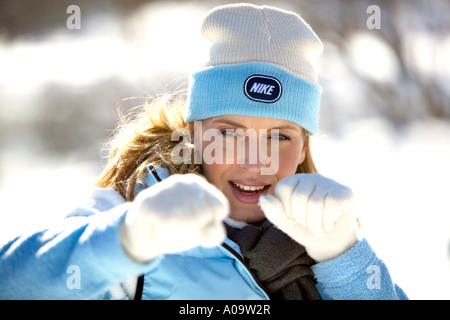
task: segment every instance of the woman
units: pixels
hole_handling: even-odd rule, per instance
[[[311,61],[322,52],[322,44],[314,32],[297,14],[271,7],[246,4],[219,6],[208,13],[202,25],[202,35],[211,42],[209,59],[204,68],[193,74],[187,100],[168,94],[149,103],[146,110],[120,128],[111,143],[110,160],[97,182],[98,186],[89,205],[76,209],[62,224],[31,235],[18,237],[5,245],[0,252],[1,298],[62,298],[223,299],[406,299],[404,293],[391,280],[386,267],[377,257],[365,239],[359,239],[351,189],[318,174],[311,156],[308,137],[316,132],[321,89]]]

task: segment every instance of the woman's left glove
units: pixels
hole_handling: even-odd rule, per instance
[[[356,216],[354,210],[353,192],[349,188],[319,174],[297,174],[280,180],[275,188],[275,196],[269,195],[261,196],[259,203],[267,218],[276,226],[295,240],[304,246],[309,255],[318,262],[328,260],[338,256],[347,251],[357,243]]]

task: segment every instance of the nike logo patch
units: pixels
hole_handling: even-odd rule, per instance
[[[279,80],[273,77],[262,75],[252,75],[246,79],[244,86],[244,91],[247,97],[252,100],[262,102],[271,103],[275,102],[280,99],[282,91],[281,84]]]

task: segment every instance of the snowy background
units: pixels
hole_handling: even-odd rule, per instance
[[[379,256],[386,262],[393,278],[412,299],[450,299],[450,145],[450,3],[444,0],[428,1],[401,0],[393,1],[280,1],[252,2],[275,5],[301,13],[324,42],[325,50],[317,65],[324,93],[321,111],[320,131],[312,140],[313,156],[321,173],[351,187],[355,191],[357,208],[367,237]],[[201,62],[203,44],[198,39],[199,22],[205,12],[224,1],[97,1],[3,0],[0,4],[0,204],[0,243],[20,233],[45,226],[85,200],[93,183],[105,162],[102,146],[114,127],[119,109],[123,112],[141,103],[146,95],[186,87],[188,76]],[[81,30],[68,30],[66,8],[72,4],[81,7]],[[366,22],[371,14],[366,11],[369,5],[377,5],[381,10],[381,29],[368,29]]]

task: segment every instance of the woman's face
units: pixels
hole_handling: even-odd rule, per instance
[[[304,138],[303,129],[295,123],[285,120],[237,115],[228,115],[210,118],[202,121],[202,139],[202,169],[207,180],[221,190],[228,199],[230,204],[230,218],[251,223],[258,222],[264,219],[264,214],[258,205],[260,194],[274,194],[274,188],[281,179],[295,174],[298,166],[305,158]]]

